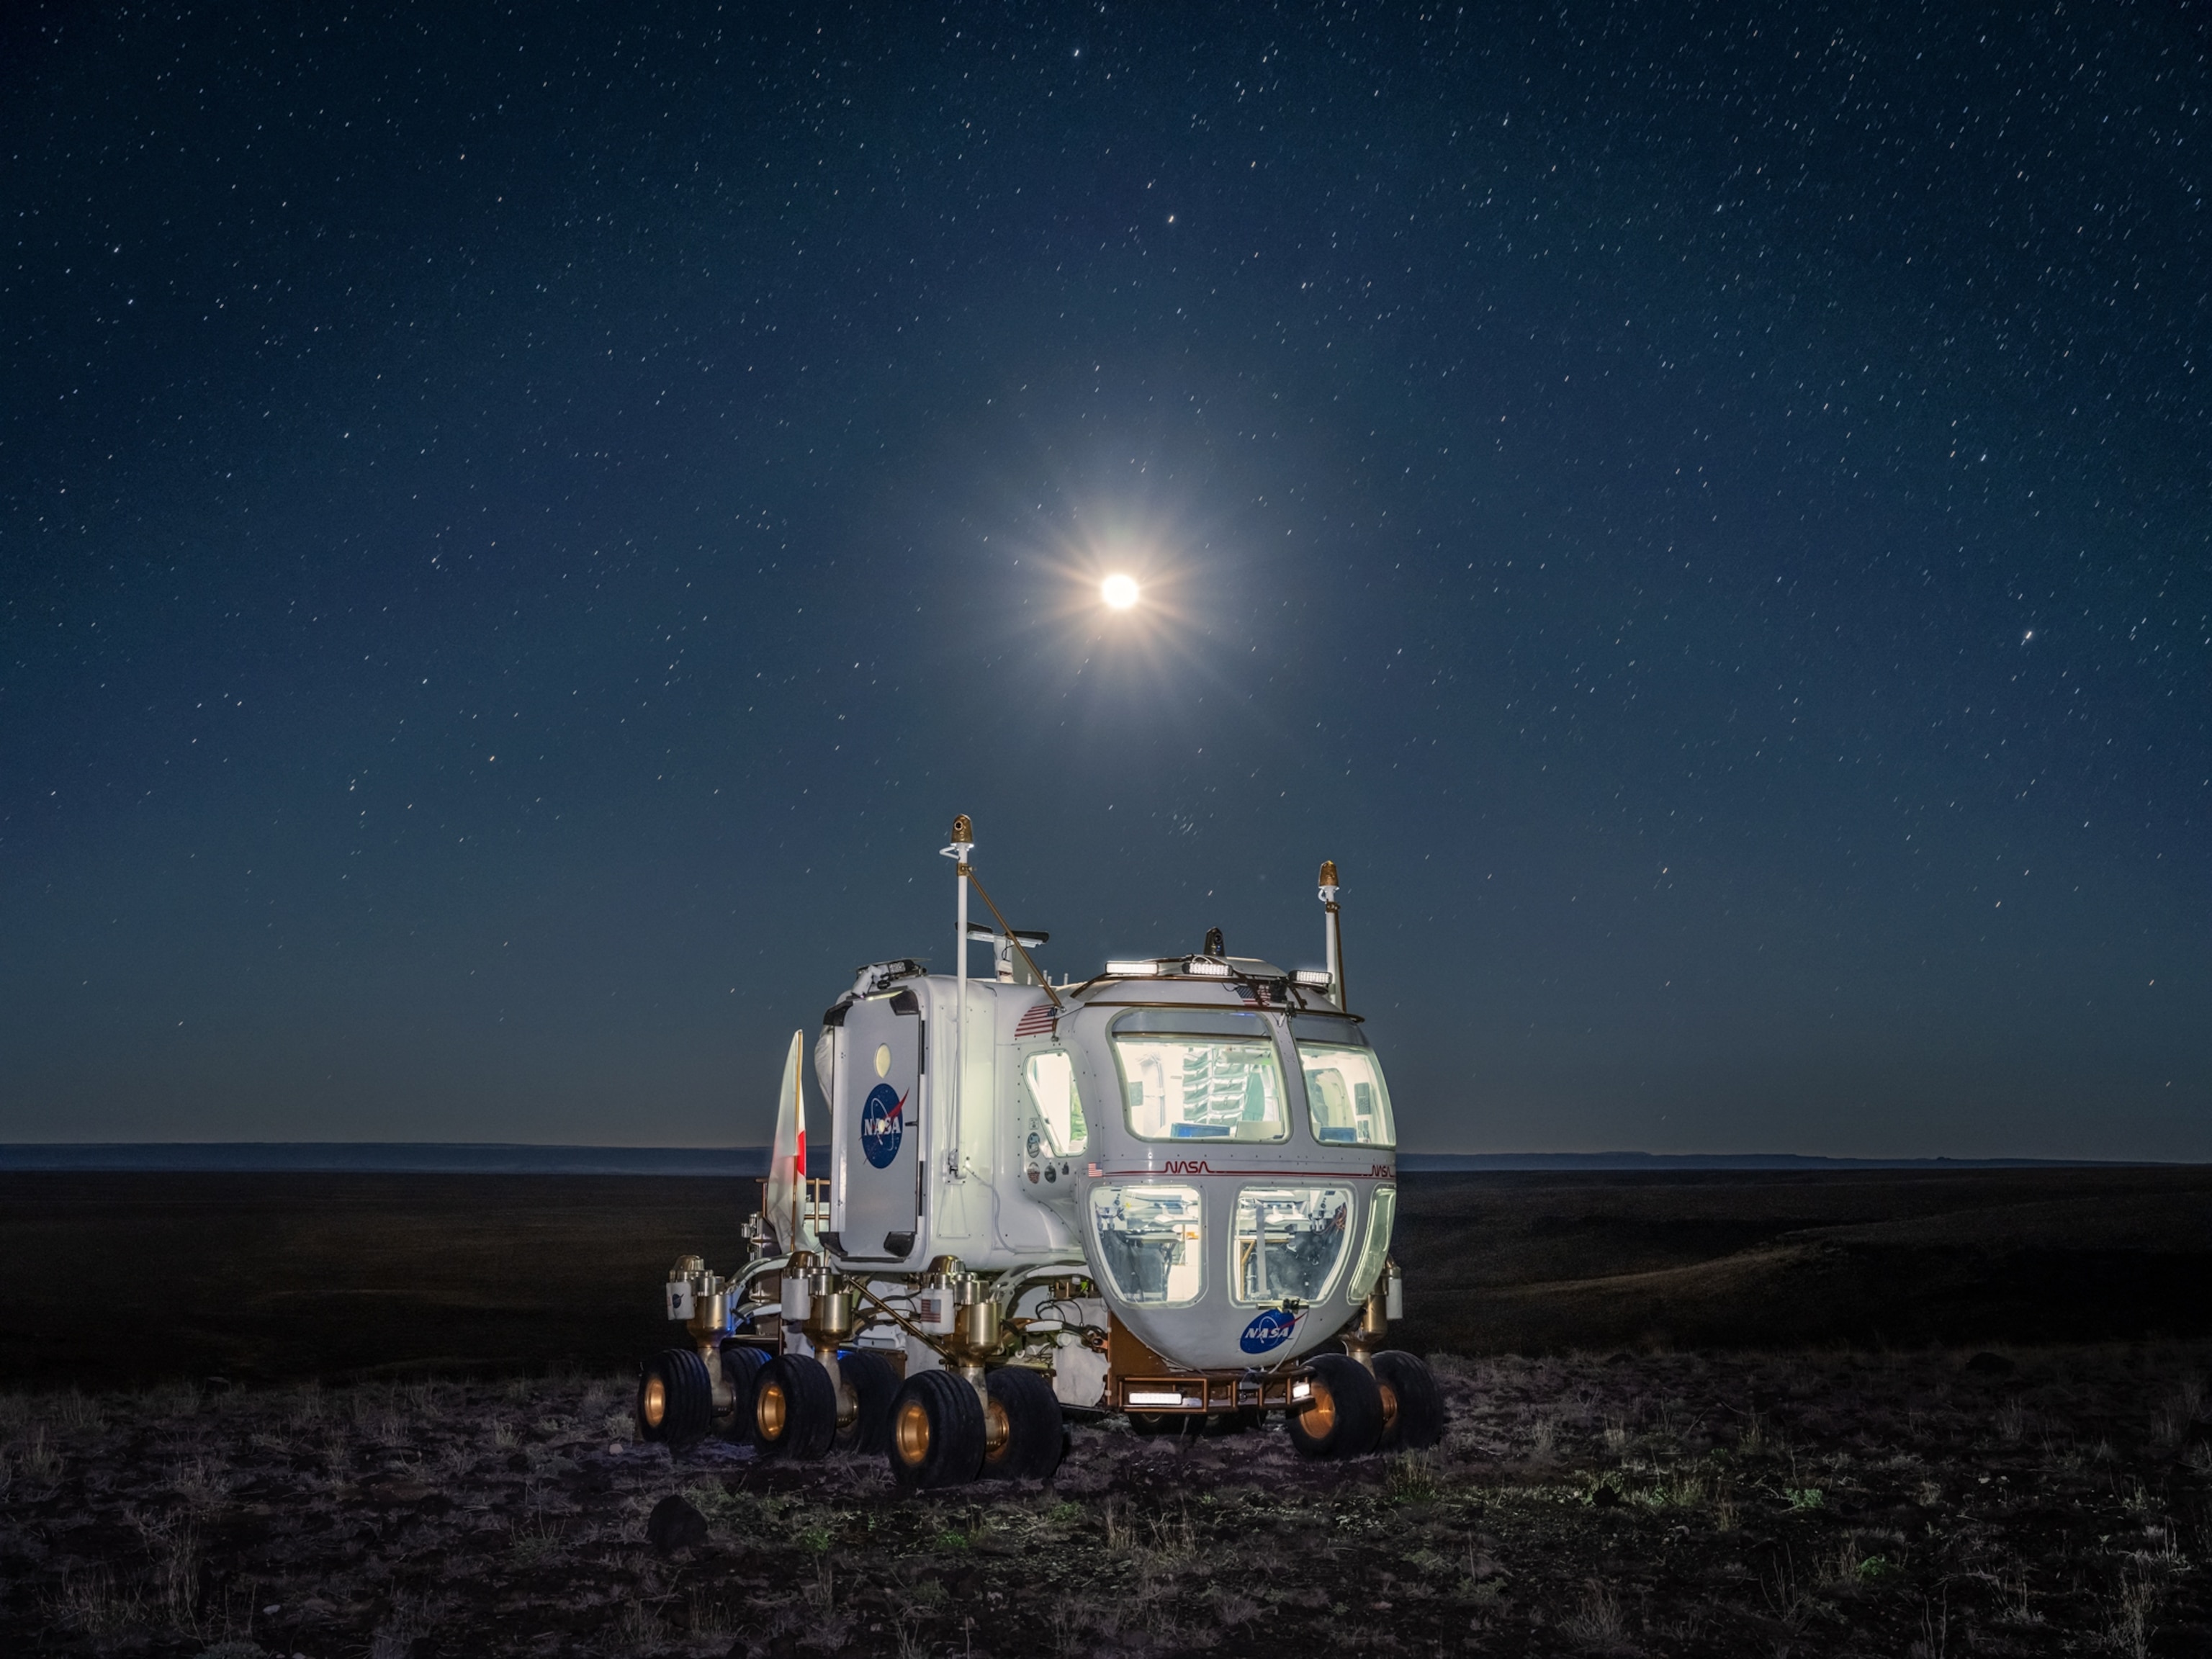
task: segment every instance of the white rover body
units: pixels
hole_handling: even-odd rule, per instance
[[[960,972],[929,975],[910,959],[870,964],[826,1013],[813,1058],[831,1117],[827,1176],[750,1224],[756,1259],[727,1281],[688,1256],[669,1275],[667,1312],[689,1325],[696,1346],[664,1352],[641,1367],[637,1416],[645,1437],[690,1444],[715,1425],[769,1455],[819,1456],[833,1444],[886,1454],[902,1482],[941,1486],[988,1474],[1042,1478],[1058,1464],[1066,1419],[1125,1411],[1139,1431],[1244,1425],[1283,1411],[1299,1449],[1322,1457],[1433,1443],[1443,1428],[1441,1402],[1427,1368],[1413,1355],[1379,1349],[1400,1286],[1389,1252],[1396,1197],[1394,1121],[1379,1062],[1345,1002],[1334,865],[1322,866],[1328,968],[1291,974],[1260,959],[1225,956],[1217,931],[1198,955],[1116,962],[1082,984],[1049,985],[1028,954],[1046,936],[969,926],[967,897],[975,880],[966,817],[955,823]],[[984,981],[964,972],[970,941],[993,945],[998,973]]]

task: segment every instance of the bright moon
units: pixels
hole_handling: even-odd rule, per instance
[[[1102,585],[1102,598],[1109,607],[1117,610],[1126,610],[1133,606],[1139,597],[1139,589],[1136,580],[1125,574],[1114,574],[1106,578]]]

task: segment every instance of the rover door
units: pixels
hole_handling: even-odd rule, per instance
[[[915,994],[903,988],[889,996],[868,999],[851,1006],[841,1030],[835,1074],[836,1188],[842,1200],[837,1227],[843,1255],[849,1258],[902,1261],[911,1253],[917,1228],[921,1147],[919,1111],[925,1023]]]

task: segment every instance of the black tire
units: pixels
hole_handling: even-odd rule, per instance
[[[1288,1430],[1293,1448],[1304,1456],[1326,1460],[1342,1460],[1363,1455],[1375,1449],[1382,1434],[1384,1413],[1381,1391],[1373,1375],[1347,1355],[1321,1353],[1310,1359],[1311,1394],[1304,1408],[1290,1416]]]
[[[1382,1351],[1373,1356],[1374,1375],[1383,1393],[1385,1427],[1377,1446],[1380,1450],[1424,1449],[1435,1446],[1443,1438],[1448,1418],[1440,1389],[1425,1361],[1404,1351]]]
[[[962,1485],[975,1479],[983,1462],[987,1425],[981,1403],[969,1383],[954,1372],[925,1370],[906,1379],[893,1403],[887,1458],[895,1478],[902,1486],[927,1490]]]
[[[900,1387],[900,1378],[888,1359],[878,1352],[858,1349],[839,1352],[841,1378],[854,1397],[858,1411],[852,1423],[838,1431],[835,1443],[837,1449],[868,1455],[884,1455],[890,1444],[891,1407]]]
[[[703,1359],[690,1349],[670,1349],[653,1355],[641,1364],[635,1405],[635,1419],[641,1437],[647,1442],[667,1444],[672,1451],[682,1451],[704,1439],[713,1425],[712,1388]]]
[[[751,1441],[760,1456],[809,1462],[820,1460],[830,1449],[837,1429],[837,1393],[826,1369],[809,1354],[776,1355],[757,1374]]]
[[[759,1373],[772,1358],[766,1351],[726,1339],[719,1348],[722,1372],[734,1398],[726,1437],[742,1444],[750,1441],[754,1411],[754,1393]]]
[[[1042,1480],[1049,1478],[1060,1463],[1064,1440],[1060,1405],[1049,1382],[1037,1372],[1021,1366],[1007,1366],[988,1372],[986,1385],[990,1396],[981,1475],[989,1480]],[[990,1443],[994,1437],[999,1443],[994,1450]]]

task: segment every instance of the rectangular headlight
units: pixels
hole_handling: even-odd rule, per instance
[[[1159,970],[1157,961],[1148,960],[1110,960],[1106,963],[1105,971],[1109,975],[1121,976],[1155,976]]]
[[[1126,1396],[1127,1403],[1132,1407],[1179,1407],[1185,1404],[1185,1396],[1179,1392],[1167,1392],[1147,1390],[1132,1390]]]
[[[1191,975],[1224,978],[1231,976],[1231,969],[1227,964],[1216,962],[1193,960],[1188,965],[1188,971]]]

